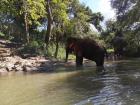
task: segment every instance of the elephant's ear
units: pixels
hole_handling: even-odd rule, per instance
[[[77,56],[82,56],[82,53],[81,48],[77,45],[75,45],[74,50],[75,54],[79,55]]]

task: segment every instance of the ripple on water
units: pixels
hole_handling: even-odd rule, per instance
[[[105,67],[106,71],[103,73],[95,72],[95,66],[94,68],[90,67],[85,67],[81,70],[78,70],[78,71],[74,69],[73,71],[69,70],[69,72],[65,72],[65,70],[55,73],[42,73],[14,75],[8,74],[10,75],[6,76],[0,77],[0,105],[71,105],[75,103],[77,103],[74,105],[140,105],[140,59],[138,60],[132,60],[127,61],[127,60],[116,62],[112,63],[114,64],[109,64]]]
[[[119,83],[119,79],[116,75],[112,76],[114,75],[106,75],[100,78],[96,78],[91,81],[102,81],[104,83],[104,87],[99,91],[99,93],[94,96],[84,100],[76,104],[77,105],[86,105],[90,104],[93,105],[91,104],[98,105],[122,105],[123,101],[122,103],[120,96],[119,98],[122,88],[123,88]]]

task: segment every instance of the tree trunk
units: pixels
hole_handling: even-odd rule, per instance
[[[11,27],[9,23],[8,26],[8,31],[7,29],[8,33],[8,40],[10,38],[11,32]]]
[[[48,19],[47,23],[48,21],[47,26],[47,30],[45,38],[46,48],[48,47],[50,35],[51,35],[52,21],[52,16],[50,4],[50,0],[47,0],[46,3],[47,3],[46,7],[47,11],[47,19]]]
[[[29,31],[28,22],[27,13],[24,13],[24,17],[25,29],[26,38],[26,42],[29,43]]]
[[[56,45],[55,54],[54,55],[56,59],[58,55],[59,45],[59,41],[56,41]]]
[[[66,52],[66,56],[65,61],[66,63],[68,61],[69,49],[68,47],[65,48]]]

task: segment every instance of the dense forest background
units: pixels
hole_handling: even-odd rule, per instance
[[[125,56],[140,56],[140,8],[139,10],[140,4],[140,0],[111,0],[111,4],[112,8],[116,10],[116,19],[111,19],[106,22],[104,29],[100,24],[104,19],[101,13],[94,13],[90,8],[85,6],[85,5],[80,3],[79,0],[0,0],[0,38],[12,41],[20,45],[20,48],[13,49],[15,53],[22,54],[43,55],[52,56],[56,58],[63,59],[65,55],[64,53],[65,43],[66,39],[71,36],[83,38],[86,37],[96,40],[99,43],[105,46],[109,50],[107,51],[112,51],[113,47],[115,46],[119,47],[123,47],[125,52]],[[99,32],[95,32],[91,27],[93,24],[98,31]]]

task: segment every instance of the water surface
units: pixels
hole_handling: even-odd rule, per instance
[[[133,59],[129,60],[125,60],[107,63],[105,65],[105,69],[106,71],[101,72],[97,72],[95,67],[89,66],[85,67],[80,70],[74,70],[72,71],[67,68],[66,71],[57,72],[49,73],[19,73],[21,72],[13,73],[8,73],[10,74],[4,76],[0,76],[0,105],[140,105],[140,59]]]

